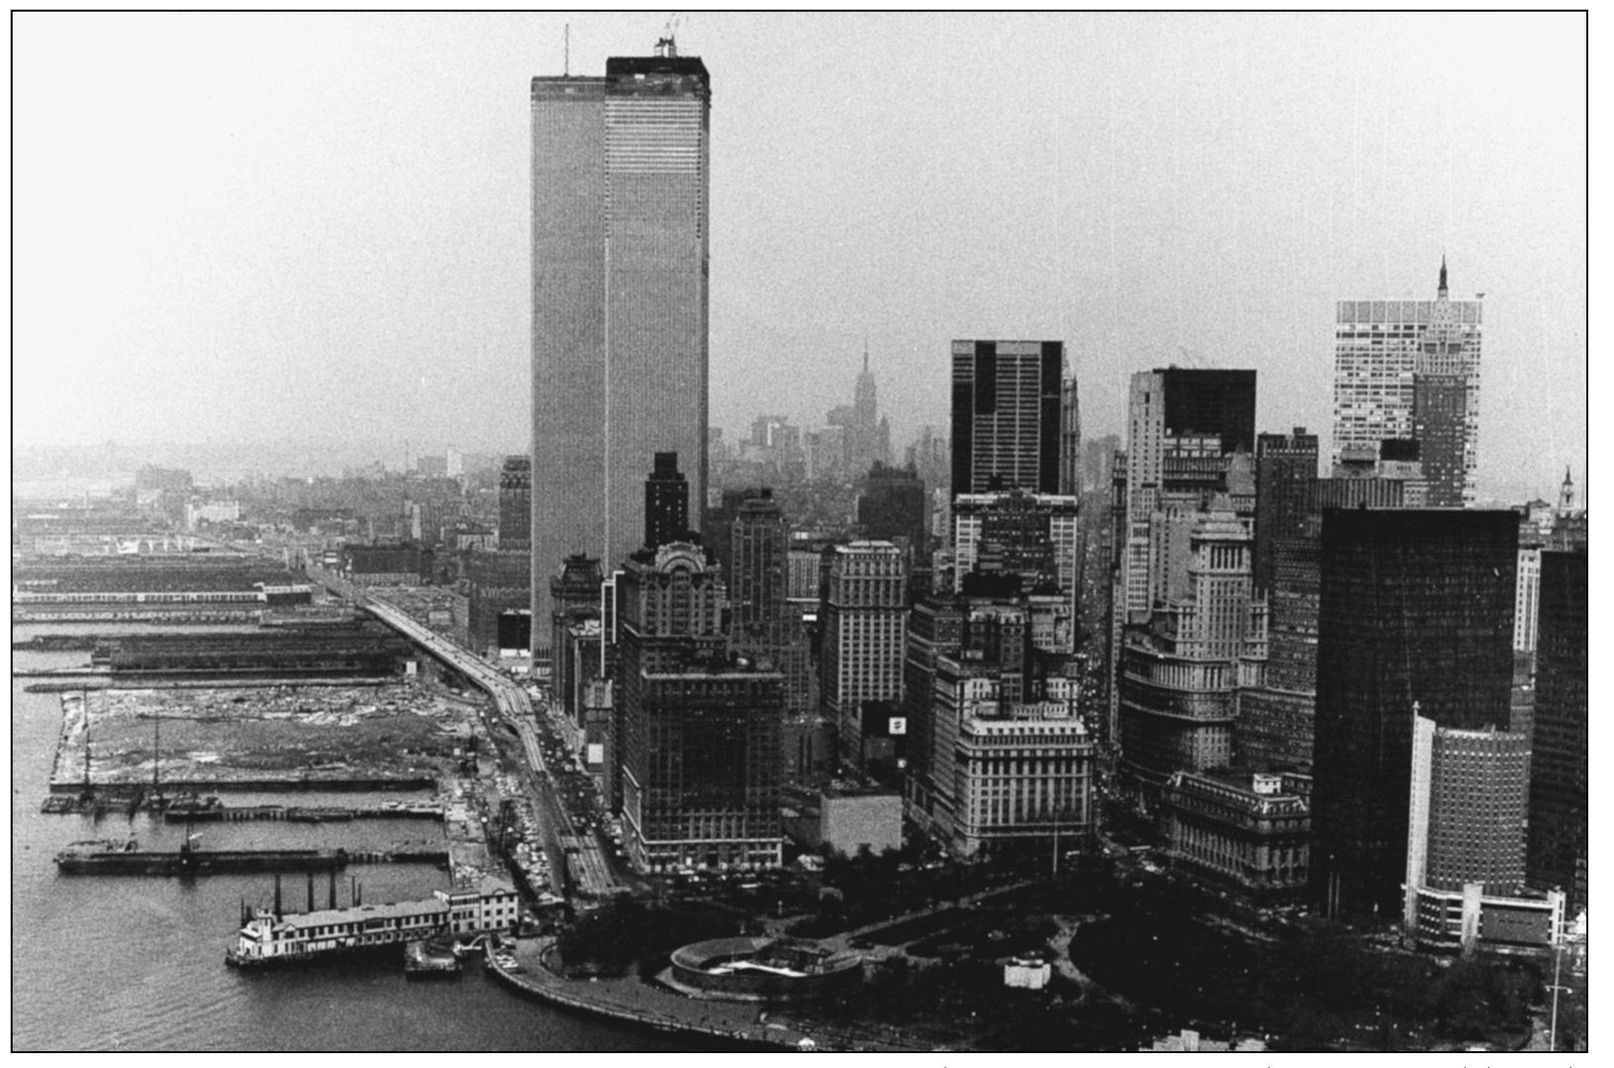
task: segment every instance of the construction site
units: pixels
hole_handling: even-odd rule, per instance
[[[376,683],[359,685],[85,690],[61,694],[63,722],[51,784],[52,792],[164,788],[171,790],[428,788],[474,766],[474,701],[425,687]]]

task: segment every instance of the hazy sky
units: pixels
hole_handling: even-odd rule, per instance
[[[1479,491],[1511,500],[1551,490],[1571,463],[1580,482],[1586,460],[1586,17],[1579,15],[689,15],[677,29],[681,52],[701,55],[712,75],[711,350],[713,422],[735,437],[762,411],[814,425],[850,395],[865,338],[899,445],[923,422],[945,425],[951,337],[1064,338],[1074,359],[1088,432],[1120,431],[1129,373],[1166,363],[1257,369],[1260,428],[1331,430],[1332,302],[1344,298],[1432,298],[1442,253],[1449,259],[1453,297],[1486,293]],[[563,25],[571,23],[570,71],[598,76],[608,55],[649,54],[665,15],[20,14],[13,17],[14,425],[19,442],[270,440],[309,435],[414,443],[414,451],[523,449],[529,415],[529,78],[563,70]]]

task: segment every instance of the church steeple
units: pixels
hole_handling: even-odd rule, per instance
[[[1447,267],[1445,258],[1443,254],[1440,271],[1437,296],[1441,298],[1446,298],[1448,294]]]
[[[1575,490],[1572,480],[1570,468],[1566,466],[1565,478],[1561,486],[1560,491],[1557,511],[1561,514],[1575,511]]]

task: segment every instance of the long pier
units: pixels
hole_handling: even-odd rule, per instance
[[[437,780],[434,776],[320,778],[309,776],[280,778],[259,778],[226,780],[162,779],[162,786],[177,793],[220,793],[234,791],[272,793],[311,792],[414,791],[427,791],[436,789]],[[130,795],[148,789],[149,782],[108,783],[92,781],[89,785],[94,792],[116,795]],[[76,780],[65,776],[53,780],[48,788],[52,794],[77,794],[86,790],[82,777]]]
[[[359,819],[421,819],[442,822],[445,818],[444,808],[436,805],[423,805],[403,807],[376,806],[357,808],[333,806],[302,807],[273,804],[244,806],[176,804],[164,809],[164,820],[171,823],[280,821],[313,823],[344,822]]]

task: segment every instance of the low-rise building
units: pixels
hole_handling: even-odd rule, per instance
[[[1302,892],[1309,878],[1311,838],[1308,776],[1291,775],[1258,774],[1238,780],[1205,773],[1177,772],[1171,776],[1162,795],[1162,813],[1169,857],[1181,867],[1258,896],[1287,895]]]
[[[807,848],[826,846],[842,855],[856,855],[865,847],[876,855],[902,847],[902,800],[900,792],[894,789],[858,786],[844,783],[831,783],[820,791],[796,790],[787,796],[785,830],[792,838]]]

